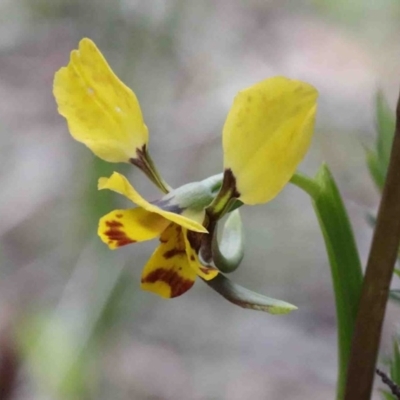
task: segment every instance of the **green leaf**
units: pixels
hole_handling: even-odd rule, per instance
[[[394,273],[399,277],[400,277],[400,270],[398,269],[394,269]]]
[[[377,132],[376,149],[366,149],[366,159],[368,168],[374,182],[380,191],[382,191],[388,167],[395,128],[395,121],[394,114],[390,109],[381,91],[379,91],[376,96],[376,124]]]
[[[87,372],[84,358],[77,356],[76,351],[77,343],[71,328],[65,320],[45,315],[36,315],[23,321],[18,331],[18,340],[27,364],[33,377],[42,386],[53,395],[60,399],[66,399],[81,398],[82,394],[85,390],[85,380],[87,380]]]
[[[255,292],[249,290],[231,281],[223,275],[219,274],[213,279],[205,282],[213,289],[230,302],[244,308],[262,311],[272,314],[286,314],[297,309],[297,307],[289,303],[264,296]]]
[[[380,392],[383,396],[385,400],[396,400],[396,398],[389,392],[385,390],[380,390]]]
[[[340,194],[333,178],[327,166],[323,165],[320,169],[315,179],[320,188],[320,192],[314,200],[314,206],[324,238],[330,263],[335,298],[338,323],[339,363],[339,375],[337,393],[337,398],[341,398],[345,385],[348,361],[350,356],[351,344],[363,279],[360,259],[350,222]]]
[[[218,242],[216,231],[214,234],[212,245],[213,260],[217,268],[224,273],[228,273],[232,272],[238,268],[244,256],[244,241],[242,224],[239,209],[232,211],[225,223],[220,244]]]
[[[395,126],[395,119],[394,114],[389,107],[386,101],[382,92],[378,91],[376,98],[376,115],[378,135],[377,146],[377,153],[381,164],[384,169],[385,173],[389,164],[391,149],[394,136]]]
[[[322,165],[319,170],[314,180],[297,173],[290,181],[307,192],[312,198],[314,207],[324,239],[330,264],[335,299],[338,328],[339,358],[339,374],[337,392],[337,399],[343,398],[348,362],[350,355],[352,337],[356,318],[362,283],[362,270],[358,252],[351,225],[339,191],[331,173],[326,165]]]
[[[393,343],[393,354],[392,359],[390,365],[390,374],[392,381],[398,385],[400,385],[400,355],[399,344],[397,338],[394,338]]]
[[[382,191],[385,180],[386,168],[382,164],[379,158],[377,153],[370,149],[366,149],[366,159],[368,168],[372,178],[378,189]]]

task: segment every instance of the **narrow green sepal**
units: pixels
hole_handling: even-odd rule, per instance
[[[287,314],[297,309],[297,307],[289,303],[283,301],[270,298],[249,290],[231,281],[223,275],[219,274],[213,279],[205,282],[213,289],[229,301],[234,304],[244,308],[262,311],[272,314]]]
[[[244,256],[244,241],[242,223],[239,211],[238,209],[231,213],[225,223],[220,243],[218,243],[217,234],[215,233],[213,238],[212,247],[213,260],[216,267],[221,271],[225,273],[229,273],[235,271],[239,266]]]

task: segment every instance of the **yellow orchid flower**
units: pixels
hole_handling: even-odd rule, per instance
[[[55,74],[54,93],[60,113],[66,118],[72,137],[88,146],[98,157],[110,162],[128,162],[141,168],[152,181],[167,195],[157,201],[149,202],[143,198],[122,175],[115,173],[109,178],[100,178],[99,189],[108,189],[118,192],[137,204],[137,208],[113,211],[100,219],[98,233],[101,238],[112,250],[131,243],[160,238],[160,243],[143,270],[142,279],[142,288],[156,293],[165,298],[176,297],[188,290],[198,276],[206,280],[213,280],[218,274],[218,270],[208,264],[212,262],[211,241],[217,222],[236,200],[246,204],[257,204],[266,202],[275,197],[290,179],[309,148],[315,122],[317,91],[312,86],[306,83],[281,77],[270,78],[240,92],[236,97],[223,129],[224,172],[220,192],[206,202],[193,206],[193,192],[187,202],[178,200],[178,195],[160,177],[148,153],[148,133],[136,95],[117,78],[96,46],[90,39],[83,39],[79,45],[79,49],[72,52],[70,63]]]
[[[191,208],[175,202],[176,198],[170,194],[159,200],[151,203],[146,200],[133,188],[125,177],[115,172],[110,178],[100,178],[98,188],[112,190],[123,195],[139,206],[137,208],[122,210],[114,210],[100,219],[98,231],[99,236],[112,250],[128,244],[149,240],[160,237],[160,244],[153,254],[144,268],[141,281],[141,288],[156,293],[165,298],[177,297],[187,291],[194,283],[197,275],[206,280],[212,279],[219,273],[215,268],[203,266],[198,260],[197,253],[193,248],[194,244],[190,243],[188,231],[206,233],[206,229],[202,224],[205,217],[204,207]]]

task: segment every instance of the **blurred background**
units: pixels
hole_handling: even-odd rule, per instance
[[[97,179],[115,170],[126,174],[142,193],[153,198],[158,194],[142,173],[132,167],[106,163],[95,158],[90,151],[70,137],[64,119],[58,115],[52,93],[54,71],[67,64],[70,52],[85,35],[95,41],[118,76],[137,93],[150,133],[150,152],[166,180],[174,187],[218,173],[222,169],[221,130],[236,91],[265,78],[279,74],[308,81],[317,87],[320,93],[317,127],[312,149],[299,169],[313,176],[322,161],[329,163],[347,205],[364,263],[372,234],[364,216],[375,211],[380,197],[366,168],[364,146],[371,146],[375,139],[374,101],[377,88],[381,88],[393,108],[399,85],[400,2],[393,0],[286,0],[212,1],[154,0],[0,0],[0,251],[0,398],[16,400],[127,399],[149,400],[334,399],[336,376],[336,322],[328,261],[318,224],[307,195],[289,184],[279,196],[267,205],[241,208],[246,235],[246,255],[242,266],[231,278],[252,290],[296,304],[300,309],[287,316],[274,316],[233,306],[199,280],[191,291],[169,302],[139,289],[141,270],[157,243],[131,245],[117,251],[109,251],[96,236],[98,218],[116,207],[131,207],[121,196],[96,190]],[[388,350],[399,319],[399,308],[390,304],[384,333],[383,353]]]

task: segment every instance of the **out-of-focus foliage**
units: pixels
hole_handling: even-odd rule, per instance
[[[367,154],[367,164],[371,175],[378,189],[382,190],[384,184],[390,157],[391,146],[393,141],[395,126],[395,121],[394,116],[387,103],[382,92],[378,92],[376,98],[376,114],[377,136],[375,148],[366,150]]]
[[[388,361],[390,368],[390,379],[396,384],[400,387],[400,358],[399,341],[397,336],[393,340],[392,349],[392,353],[391,357]],[[395,396],[385,389],[383,389],[382,394],[385,400],[398,400]]]

